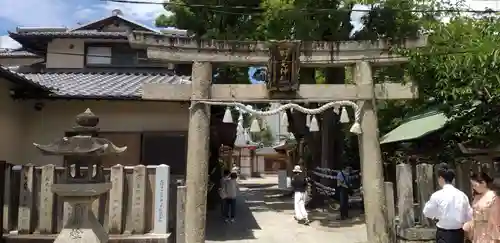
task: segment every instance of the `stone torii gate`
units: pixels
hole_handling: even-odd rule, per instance
[[[412,99],[417,97],[417,88],[411,84],[390,83],[374,84],[372,80],[372,65],[391,65],[406,62],[405,58],[387,53],[391,45],[385,41],[343,42],[280,42],[285,48],[281,55],[291,54],[292,58],[281,60],[281,64],[289,63],[287,80],[291,85],[281,85],[285,92],[273,92],[265,85],[218,84],[212,85],[212,63],[218,64],[223,63],[248,66],[273,64],[275,57],[276,43],[254,41],[250,42],[208,40],[195,40],[184,37],[175,38],[147,32],[132,32],[128,38],[132,47],[147,48],[148,58],[171,63],[192,63],[192,84],[144,84],[143,89],[143,99],[151,100],[192,101],[192,107],[190,111],[187,164],[187,194],[185,227],[186,243],[205,243],[206,200],[208,177],[210,111],[209,106],[198,101],[253,102],[291,102],[295,103],[308,102],[325,102],[346,100],[357,101],[361,109],[361,128],[363,133],[359,135],[361,166],[363,174],[367,234],[369,242],[378,243],[387,243],[390,229],[386,212],[384,188],[383,166],[379,141],[378,124],[375,103],[377,99],[385,100],[394,99]],[[325,67],[354,65],[356,85],[340,84],[317,85],[313,84],[298,84],[298,67]],[[426,45],[426,37],[417,40],[407,41],[401,44],[408,49]],[[274,84],[274,90],[280,90],[280,84]]]

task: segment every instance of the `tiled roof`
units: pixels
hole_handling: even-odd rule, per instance
[[[0,77],[2,77],[14,83],[22,85],[29,85],[46,91],[50,91],[50,89],[30,79],[29,79],[23,75],[10,70],[9,68],[0,65]]]
[[[54,32],[56,31],[48,32],[39,31],[29,32],[20,32],[22,33],[14,32],[8,32],[11,37],[23,36],[24,37],[41,37],[64,38],[70,37],[74,38],[81,37],[96,38],[100,38],[125,39],[128,37],[128,33],[124,32],[108,32],[86,31],[76,31]]]
[[[23,50],[7,50],[5,51],[0,51],[0,57],[39,57],[39,56],[33,53]]]
[[[34,82],[51,89],[54,96],[65,97],[98,98],[140,98],[142,94],[142,85],[146,83],[154,83],[181,84],[190,83],[190,77],[186,76],[178,76],[161,73],[103,73],[73,72],[69,73],[41,73],[19,74]]]

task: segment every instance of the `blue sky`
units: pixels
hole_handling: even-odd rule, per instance
[[[121,9],[125,17],[129,18],[152,27],[154,19],[160,14],[166,13],[161,4],[133,4],[106,2],[98,0],[0,0],[0,48],[10,48],[17,47],[16,43],[6,36],[9,30],[13,31],[18,26],[32,27],[37,26],[54,27],[59,26],[74,27],[80,24],[101,18],[109,15],[113,9]],[[467,4],[473,9],[482,10],[486,7],[493,9],[499,9],[499,0],[466,0]],[[353,13],[352,18],[360,18],[359,13]],[[162,0],[145,0],[149,2],[153,1],[162,2]],[[354,8],[364,9],[364,6],[358,6]]]
[[[0,0],[0,40],[0,47],[11,47],[16,44],[11,39],[6,37],[8,31],[14,31],[18,26],[33,27],[37,26],[54,27],[60,26],[73,27],[78,26],[78,23],[82,24],[110,15],[113,9],[121,9],[125,17],[129,18],[152,27],[154,20],[159,14],[166,13],[161,4],[128,4],[108,2],[97,0]],[[156,0],[147,0],[150,2]],[[155,1],[161,2],[160,0]]]

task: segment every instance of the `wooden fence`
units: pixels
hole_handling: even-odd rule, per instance
[[[421,242],[435,242],[435,226],[433,221],[425,217],[422,212],[425,203],[429,200],[432,193],[438,189],[437,176],[435,170],[435,164],[421,163],[423,164],[398,164],[395,169],[396,173],[396,178],[394,182],[385,182],[385,189],[389,222],[392,229],[391,242],[410,242],[414,243]],[[482,171],[498,171],[498,164],[481,164],[468,161],[456,165],[455,169],[456,173],[455,186],[471,197],[470,173]]]
[[[104,169],[105,180],[112,183],[112,189],[95,201],[92,207],[95,215],[110,235],[142,235],[150,233],[157,235],[167,235],[176,228],[175,219],[178,214],[176,199],[178,182],[181,176],[170,175],[169,166],[164,165],[154,166],[128,166],[117,165]],[[53,194],[50,187],[59,181],[64,174],[65,168],[48,165],[38,167],[30,165],[16,166],[4,163],[4,177],[0,183],[3,187],[3,219],[2,223],[3,233],[5,238],[27,235],[54,235],[59,232],[69,217],[70,211],[69,205]]]

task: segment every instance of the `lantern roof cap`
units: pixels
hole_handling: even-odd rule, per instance
[[[34,143],[32,144],[45,155],[77,156],[99,156],[109,154],[119,154],[125,151],[128,147],[119,147],[113,144],[112,142],[105,138],[96,137],[98,130],[97,126],[99,122],[99,117],[94,114],[88,107],[84,112],[75,117],[76,126],[72,128],[76,135],[67,137],[63,137],[49,144],[45,145]]]

